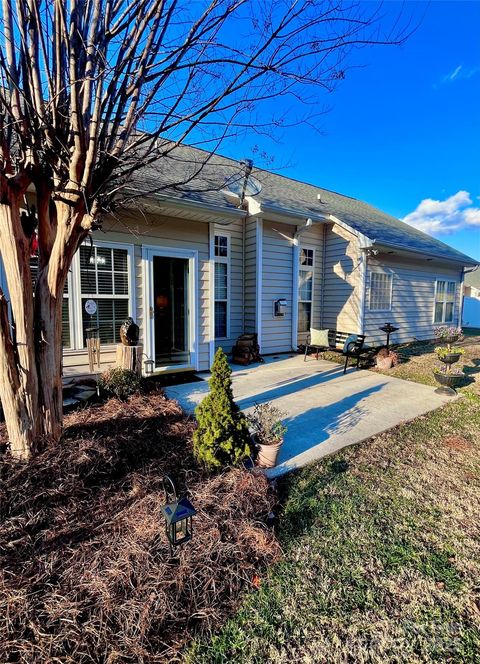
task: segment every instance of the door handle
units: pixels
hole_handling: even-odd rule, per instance
[[[149,308],[149,315],[152,320],[154,317],[154,309],[151,305]]]

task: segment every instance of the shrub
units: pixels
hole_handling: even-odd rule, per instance
[[[265,445],[273,445],[279,443],[283,438],[288,428],[282,424],[281,418],[285,416],[279,409],[269,403],[256,404],[252,413],[246,417],[258,443]]]
[[[252,446],[247,422],[245,417],[233,399],[231,379],[231,369],[224,353],[220,347],[216,353],[212,368],[212,375],[209,381],[210,391],[195,411],[198,427],[194,434],[194,452],[197,459],[209,469],[215,469],[230,465],[236,465],[252,453]]]
[[[105,371],[100,377],[98,381],[99,393],[107,397],[116,397],[121,400],[126,400],[127,398],[140,391],[142,382],[138,374],[130,370],[124,369],[117,367]]]

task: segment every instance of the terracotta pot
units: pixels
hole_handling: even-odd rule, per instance
[[[392,368],[393,364],[393,359],[390,357],[377,357],[376,360],[377,367],[381,370],[388,370]]]
[[[256,447],[258,451],[257,464],[259,467],[266,468],[271,468],[275,467],[280,449],[283,443],[283,439],[278,442],[279,443],[268,445],[256,443]]]

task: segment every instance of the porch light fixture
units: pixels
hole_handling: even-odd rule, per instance
[[[151,359],[147,357],[148,358],[143,361],[144,367],[144,371],[145,375],[152,375],[154,370],[154,361]]]
[[[162,512],[165,519],[165,529],[170,548],[170,554],[172,557],[174,548],[183,544],[192,539],[192,519],[196,512],[193,506],[188,499],[184,497],[178,500],[175,486],[172,479],[166,474],[162,480],[165,496],[166,504],[161,507]]]

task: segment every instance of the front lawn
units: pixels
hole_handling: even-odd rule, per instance
[[[480,649],[480,546],[479,542],[480,484],[480,398],[471,393],[435,412],[326,459],[290,477],[283,486],[285,501],[278,530],[285,557],[260,579],[258,590],[246,596],[240,610],[212,639],[197,641],[185,657],[189,664],[232,662],[250,663],[325,662],[477,662]]]

